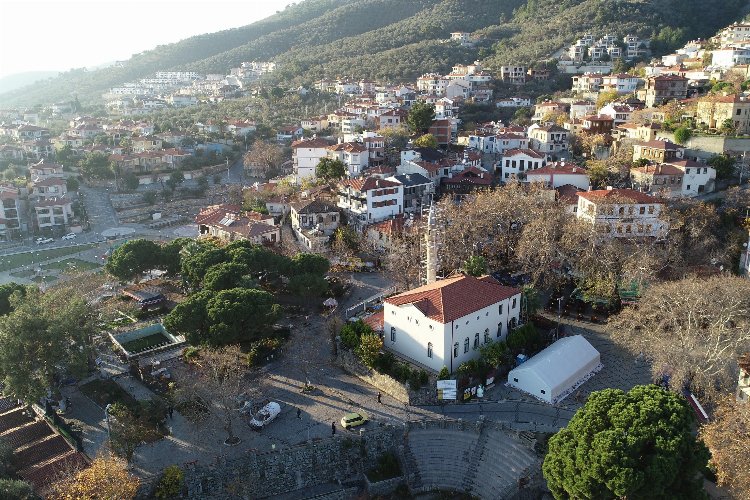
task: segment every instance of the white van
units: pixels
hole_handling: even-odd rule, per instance
[[[254,430],[260,430],[276,418],[280,413],[280,407],[279,403],[273,402],[269,402],[259,410],[249,423],[250,427]]]

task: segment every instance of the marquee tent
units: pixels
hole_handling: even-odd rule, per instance
[[[553,404],[563,399],[602,368],[599,353],[581,334],[560,339],[530,359],[509,372],[507,385],[520,390],[548,403]]]

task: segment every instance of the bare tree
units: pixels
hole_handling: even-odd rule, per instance
[[[277,144],[267,142],[257,138],[253,143],[250,149],[244,156],[244,167],[248,169],[255,167],[262,172],[265,178],[271,177],[278,169],[284,159],[283,149]]]
[[[711,451],[711,462],[717,470],[718,485],[728,487],[735,498],[750,498],[750,476],[747,472],[747,461],[750,456],[750,404],[738,402],[734,397],[728,397],[721,401],[712,421],[701,429],[700,436]]]
[[[690,278],[678,281],[656,284],[647,289],[636,308],[625,309],[610,322],[608,329],[616,340],[635,354],[642,354],[651,360],[655,378],[669,374],[671,388],[679,392],[686,386],[708,400],[717,400],[735,385],[734,360],[746,349],[750,339],[750,281],[739,277],[721,276],[708,279]]]
[[[399,289],[406,290],[413,288],[421,284],[424,234],[418,226],[414,224],[412,228],[402,231],[401,234],[391,235],[391,239],[387,248],[384,260],[384,266],[389,275]]]
[[[176,401],[178,405],[182,404],[197,405],[204,411],[220,421],[227,436],[225,440],[226,444],[237,444],[240,440],[235,434],[234,427],[239,415],[239,400],[245,391],[244,377],[247,366],[247,359],[238,346],[228,346],[220,348],[202,348],[193,362],[190,372],[186,375],[184,386],[180,387],[176,394]]]

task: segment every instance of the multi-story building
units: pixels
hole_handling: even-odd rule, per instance
[[[715,169],[705,164],[689,160],[678,160],[667,163],[643,166],[631,169],[631,178],[634,188],[663,197],[691,197],[712,192],[715,186],[716,173]]]
[[[652,107],[659,106],[671,100],[681,100],[687,98],[688,79],[684,77],[676,75],[660,75],[650,77],[646,80],[645,89],[645,102],[647,107]]]
[[[734,94],[726,96],[709,96],[699,100],[696,109],[696,119],[697,123],[716,129],[724,127],[726,124],[730,124],[736,134],[750,134],[750,101],[744,96]]]
[[[645,159],[657,163],[670,163],[683,157],[685,149],[669,141],[653,140],[651,141],[634,143],[633,161],[635,162],[641,159]]]
[[[320,200],[305,200],[303,201],[290,203],[291,226],[299,241],[310,251],[321,251],[340,224],[340,216],[338,208],[331,204]]]
[[[436,73],[429,73],[419,77],[417,80],[417,89],[423,93],[441,96],[445,94],[446,88],[451,80]]]
[[[301,183],[303,179],[315,179],[316,175],[316,168],[321,158],[327,157],[329,142],[321,138],[314,138],[312,139],[296,141],[292,143],[293,161],[293,173],[297,184]]]
[[[338,207],[346,211],[352,224],[360,230],[367,224],[375,222],[403,213],[403,185],[397,182],[373,177],[350,179],[341,182],[338,187],[339,195]]]
[[[552,125],[541,127],[536,125],[532,125],[529,130],[529,138],[530,148],[539,152],[550,155],[566,155],[569,149],[569,142],[570,132],[556,125]]]
[[[35,203],[34,208],[36,219],[37,228],[41,230],[49,228],[63,228],[68,226],[73,216],[72,205],[70,199],[64,198],[52,198],[41,200]]]
[[[624,73],[609,75],[602,76],[601,86],[600,90],[603,92],[610,91],[615,91],[619,94],[631,94],[635,92],[639,85],[643,83],[643,79],[642,78]]]
[[[547,162],[546,155],[530,149],[511,149],[506,151],[496,167],[500,174],[503,181],[515,179],[523,179],[526,172],[544,167]]]
[[[479,348],[485,344],[505,339],[507,335],[519,322],[522,292],[518,289],[504,286],[488,276],[478,278],[459,274],[388,298],[384,300],[384,347],[401,357],[436,372],[445,367],[452,373],[463,363],[480,357]]]
[[[18,188],[10,185],[0,185],[0,237],[9,238],[15,230],[20,229],[20,220],[19,213],[20,209]]]
[[[599,92],[602,86],[604,77],[601,73],[586,73],[585,74],[573,77],[572,89],[574,92],[591,93],[595,93]]]
[[[519,85],[525,84],[526,80],[528,67],[524,66],[515,65],[513,66],[501,66],[500,71],[500,79],[504,82]]]
[[[663,203],[658,199],[645,193],[629,189],[615,189],[609,188],[604,190],[582,191],[578,193],[578,207],[576,213],[577,217],[594,225],[598,232],[609,237],[658,237],[663,235],[668,227],[666,222],[659,218],[663,210]]]
[[[403,186],[403,207],[404,213],[416,212],[419,213],[422,207],[428,206],[435,191],[433,182],[422,174],[415,173],[413,174],[402,174],[388,177],[387,180],[399,183]]]
[[[59,198],[64,197],[67,193],[67,188],[65,179],[58,177],[49,177],[32,183],[30,197],[36,199],[41,200],[51,198]]]
[[[359,176],[362,172],[369,164],[369,156],[366,148],[362,143],[354,142],[346,142],[328,146],[327,153],[327,157],[341,160],[347,167],[347,172],[350,177],[354,177]]]

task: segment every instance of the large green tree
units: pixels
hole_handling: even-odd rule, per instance
[[[695,438],[693,431],[694,418],[691,408],[681,396],[652,385],[635,387],[626,393],[618,389],[608,389],[592,393],[587,402],[574,416],[570,423],[549,440],[549,450],[543,462],[544,477],[555,498],[604,499],[627,498],[674,499],[706,498],[698,472],[707,464],[708,454],[704,445]]]
[[[245,277],[248,273],[248,268],[244,265],[232,262],[225,262],[211,267],[207,272],[203,281],[203,289],[217,292],[223,290],[240,287],[247,281]]]
[[[296,274],[308,274],[324,275],[330,269],[330,262],[324,257],[320,255],[307,253],[299,253],[293,257],[292,261],[293,267],[293,272]]]
[[[422,101],[418,101],[412,105],[407,118],[407,125],[412,133],[421,134],[426,133],[435,119],[435,106]]]
[[[210,267],[224,262],[228,260],[228,251],[224,248],[220,248],[209,246],[204,247],[200,247],[193,252],[184,252],[182,255],[181,267],[183,279],[193,288],[197,288],[201,285],[206,273]]]
[[[320,159],[316,167],[316,175],[317,177],[326,181],[340,179],[346,176],[347,172],[347,166],[339,159],[326,158]]]
[[[256,339],[266,333],[271,325],[276,322],[280,314],[280,307],[276,304],[272,295],[264,291],[245,288],[233,288],[215,293],[211,291],[202,291],[192,295],[168,314],[164,321],[164,325],[170,332],[185,335],[189,343],[194,344],[224,345],[239,341]]]
[[[81,375],[86,372],[91,336],[95,332],[93,312],[83,299],[75,295],[71,296],[69,290],[59,290],[43,293],[30,287],[19,303],[13,299],[21,299],[17,293],[11,300],[14,311],[0,319],[0,381],[5,384],[5,391],[27,401],[35,401],[44,396],[53,383],[56,376]]]
[[[190,238],[177,238],[161,245],[160,258],[160,267],[166,271],[170,275],[175,275],[179,273],[181,269],[181,252],[188,244],[194,240]]]
[[[84,177],[91,179],[109,179],[114,177],[114,167],[108,156],[104,153],[98,152],[92,152],[86,154],[79,162],[79,170]]]
[[[130,279],[145,271],[159,266],[161,260],[160,255],[161,249],[159,245],[149,240],[141,239],[127,241],[113,251],[106,264],[105,269],[114,276],[123,280]]]
[[[26,293],[26,286],[13,282],[5,284],[0,285],[0,316],[3,316],[11,312],[13,309],[10,298],[17,291],[22,299]]]

